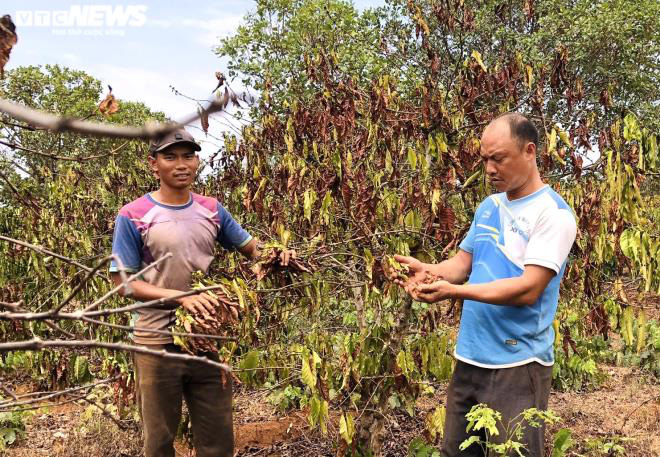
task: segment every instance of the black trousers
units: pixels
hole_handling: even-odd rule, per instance
[[[483,449],[477,444],[473,444],[463,451],[459,451],[460,444],[477,432],[466,433],[468,422],[465,416],[475,404],[484,403],[502,414],[502,423],[507,424],[524,410],[533,407],[543,410],[547,409],[552,375],[552,367],[547,367],[535,362],[511,368],[493,369],[483,368],[457,361],[447,395],[446,418],[442,453],[443,457],[466,456],[484,457]],[[526,449],[524,455],[534,457],[544,457],[544,437],[545,427],[536,428],[523,423],[525,429],[522,441]],[[504,429],[499,427],[499,436],[490,437],[491,442],[503,442],[506,438]]]

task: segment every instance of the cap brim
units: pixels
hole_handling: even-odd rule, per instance
[[[184,140],[178,140],[180,141],[175,141],[159,145],[159,147],[155,149],[151,149],[151,154],[153,154],[157,152],[160,152],[169,147],[176,144],[188,144],[192,146],[195,151],[201,151],[201,147],[198,143],[190,141]]]

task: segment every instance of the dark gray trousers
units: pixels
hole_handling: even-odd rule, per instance
[[[185,398],[189,410],[193,432],[193,442],[197,457],[231,457],[234,453],[234,443],[232,417],[232,384],[230,375],[225,376],[224,382],[220,369],[197,361],[193,362],[169,359],[151,355],[135,353],[134,358],[138,403],[143,423],[144,453],[146,457],[174,457],[175,453],[173,443],[181,417],[182,397]],[[148,348],[158,350],[165,349],[172,352],[181,352],[177,346],[170,345],[150,345]],[[215,361],[219,360],[217,354],[205,353],[204,355]]]
[[[442,454],[445,457],[454,457],[485,456],[482,448],[477,444],[473,444],[463,451],[459,451],[460,444],[476,432],[466,433],[468,422],[465,416],[475,404],[484,403],[501,414],[503,423],[507,424],[524,410],[533,407],[543,410],[547,409],[552,375],[552,367],[547,367],[535,362],[513,368],[487,369],[457,361],[448,390],[447,397],[446,416]],[[535,428],[526,424],[522,441],[526,449],[523,453],[531,457],[544,457],[544,427]],[[491,442],[501,442],[505,437],[504,430],[500,428],[500,434],[491,438]]]

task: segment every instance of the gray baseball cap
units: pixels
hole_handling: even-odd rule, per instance
[[[183,127],[170,132],[158,139],[151,141],[149,147],[149,151],[150,155],[154,155],[172,145],[181,143],[188,144],[196,151],[200,151],[201,147],[194,139],[194,137],[187,131]]]

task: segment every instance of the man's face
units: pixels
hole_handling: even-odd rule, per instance
[[[181,189],[189,187],[195,179],[199,164],[199,158],[191,146],[184,144],[175,144],[157,153],[155,157],[149,156],[149,164],[156,177],[161,180],[161,185],[165,185],[172,188]]]
[[[511,192],[523,186],[531,177],[534,169],[536,157],[536,146],[532,143],[523,143],[512,137],[508,123],[504,120],[498,120],[486,127],[482,135],[480,152],[486,172],[491,182],[498,192]]]

